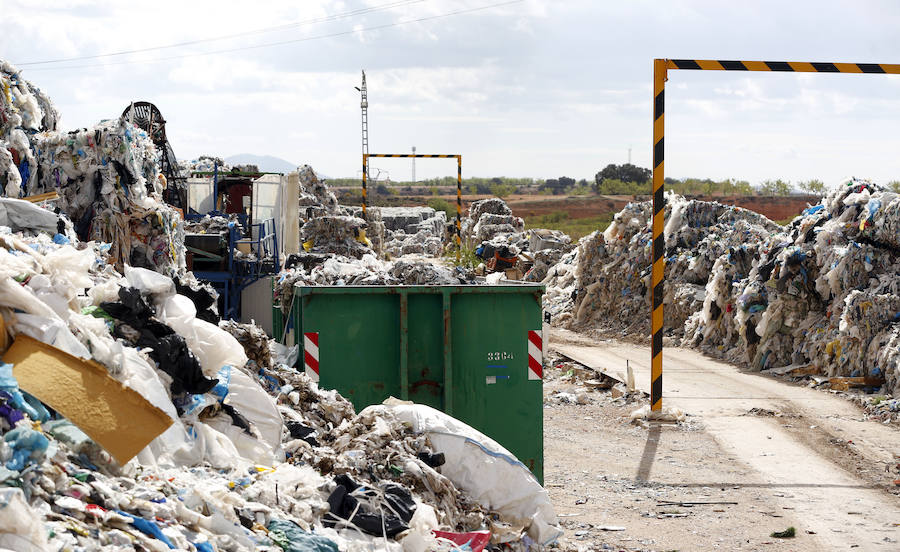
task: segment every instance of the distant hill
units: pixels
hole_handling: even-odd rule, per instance
[[[224,161],[230,165],[242,165],[249,164],[256,165],[262,172],[276,172],[287,173],[297,169],[298,164],[277,157],[265,155],[258,155],[246,153],[233,155],[225,158]]]

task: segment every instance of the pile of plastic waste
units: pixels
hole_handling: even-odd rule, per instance
[[[219,326],[196,317],[202,294],[181,295],[182,290],[202,291],[158,273],[128,266],[118,273],[101,244],[79,242],[65,219],[23,200],[3,199],[0,235],[0,452],[0,547],[18,550],[123,549],[210,551],[265,550],[432,550],[446,545],[447,532],[477,532],[522,551],[535,542],[546,544],[560,534],[546,493],[527,470],[492,440],[446,415],[419,405],[393,403],[354,413],[352,405],[335,392],[320,390],[306,375],[282,363],[286,356],[254,326],[224,322]],[[395,263],[391,268],[402,276],[409,267]],[[87,400],[73,400],[102,387]]]
[[[650,203],[632,203],[623,209],[604,232],[597,231],[581,240],[574,273],[574,301],[572,309],[573,323],[577,325],[592,325],[626,334],[645,335],[649,330],[648,312],[650,268]],[[760,240],[778,229],[777,225],[754,212],[717,203],[689,200],[670,194],[667,204],[666,250],[667,270],[665,305],[666,325],[680,335],[686,318],[701,308],[705,287],[715,260],[729,251]],[[555,277],[570,270],[554,270]],[[565,287],[572,287],[568,280]]]
[[[19,197],[26,190],[35,189],[38,178],[38,164],[30,143],[31,137],[40,132],[52,132],[57,130],[59,115],[49,98],[40,89],[21,77],[18,70],[7,62],[0,60],[0,192],[7,197]]]
[[[900,336],[900,284],[896,281],[900,268],[895,231],[900,223],[900,200],[896,194],[866,181],[852,180],[822,199],[821,203],[806,210],[779,234],[762,243],[746,279],[733,286],[728,294],[717,292],[691,322],[687,339],[707,349],[719,323],[732,318],[737,336],[722,343],[721,354],[740,359],[759,369],[796,365],[813,365],[829,376],[884,378],[890,391],[899,392],[898,367]]]
[[[6,63],[0,66],[0,174],[0,301],[0,548],[37,551],[138,549],[202,551],[275,550],[449,550],[468,542],[478,551],[488,540],[521,550],[550,543],[560,534],[546,493],[523,465],[491,439],[450,417],[420,405],[390,403],[355,413],[351,404],[334,391],[324,391],[292,366],[298,353],[269,341],[258,326],[218,321],[215,292],[184,272],[183,226],[175,211],[161,203],[157,153],[145,132],[119,119],[70,133],[57,132],[57,115],[48,99]],[[297,277],[334,284],[368,278],[389,282],[442,283],[462,278],[459,272],[425,261],[382,262],[369,252],[358,259],[327,254],[317,263],[292,269]],[[366,240],[353,218],[345,216],[309,169],[301,194],[330,212],[303,237],[308,241],[327,233],[338,242]],[[57,191],[59,214],[16,197]],[[218,232],[224,220],[200,220],[191,231]],[[343,222],[328,229],[328,217],[350,219],[351,233]],[[211,159],[200,159],[187,169],[202,170]]]
[[[179,162],[179,171],[185,178],[190,177],[193,173],[202,172],[213,172],[218,171],[224,174],[230,172],[232,167],[221,158],[209,155],[202,155],[197,158],[189,161],[183,161]]]
[[[192,234],[224,234],[228,232],[229,228],[229,224],[234,223],[240,224],[236,215],[231,215],[227,217],[223,216],[214,216],[206,215],[202,218],[185,221],[184,225],[185,233]]]
[[[379,260],[374,254],[369,253],[358,259],[339,256],[331,256],[321,257],[308,269],[302,264],[283,271],[275,277],[274,290],[275,303],[285,314],[289,310],[293,296],[293,290],[296,285],[319,286],[402,285],[454,285],[474,283],[473,275],[461,268],[450,268],[437,263],[434,259],[420,256],[408,255],[392,261]]]
[[[529,256],[531,260],[531,266],[525,274],[523,280],[533,282],[543,281],[552,267],[559,263],[563,256],[574,248],[570,237],[561,231],[544,229],[531,229],[527,231]]]
[[[83,240],[93,239],[111,244],[110,255],[119,269],[126,264],[172,274],[184,268],[183,230],[181,220],[176,211],[161,201],[160,193],[165,183],[158,170],[158,153],[146,132],[121,119],[105,121],[91,128],[65,132],[58,129],[58,115],[49,99],[36,87],[22,78],[17,69],[0,60],[0,192],[7,197],[16,198],[58,192],[57,206],[73,221],[76,233]]]
[[[543,298],[544,311],[549,314],[554,325],[565,326],[572,324],[576,286],[576,270],[580,263],[580,245],[563,256],[558,263],[549,268],[547,273],[542,282],[545,286],[545,292]]]
[[[300,184],[300,195],[301,217],[307,220],[318,216],[339,214],[338,201],[334,193],[329,190],[324,180],[320,180],[310,165],[304,165],[298,168]]]
[[[667,196],[665,237],[666,253],[665,329],[668,335],[713,354],[760,369],[813,367],[820,374],[884,382],[886,391],[900,394],[900,262],[897,233],[900,224],[900,196],[870,182],[854,179],[845,183],[783,227],[749,211],[712,202],[690,201],[674,195]],[[580,240],[576,255],[567,255],[547,273],[546,308],[557,315],[556,323],[645,336],[649,331],[650,227],[650,203],[637,203],[626,206],[604,232],[596,232]]]

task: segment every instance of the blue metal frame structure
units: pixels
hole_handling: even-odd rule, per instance
[[[255,233],[257,238],[242,238],[239,225],[233,222],[229,223],[227,237],[227,259],[225,271],[194,271],[194,275],[199,279],[211,283],[223,298],[222,318],[235,320],[239,319],[240,295],[243,290],[266,274],[274,272],[280,265],[277,236],[274,219],[267,219],[261,222],[251,225],[251,236]],[[251,251],[255,256],[254,261],[235,257],[235,252],[241,244],[249,244]],[[272,268],[267,268],[270,263]]]

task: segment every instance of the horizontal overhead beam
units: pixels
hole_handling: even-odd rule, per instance
[[[900,64],[848,63],[816,62],[755,61],[703,60],[681,59],[668,59],[665,66],[669,69],[698,70],[753,71],[788,72],[841,73],[876,74],[900,74]]]
[[[462,156],[458,154],[365,154],[366,157],[389,158],[459,158]]]

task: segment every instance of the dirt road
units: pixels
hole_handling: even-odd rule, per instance
[[[662,489],[665,496],[679,496],[679,501],[734,502],[738,505],[691,507],[692,525],[660,524],[659,507],[636,518],[624,510],[606,509],[603,516],[584,526],[628,521],[637,531],[618,545],[628,549],[739,550],[900,550],[900,499],[890,471],[899,461],[893,456],[900,453],[900,434],[895,427],[861,420],[861,411],[843,398],[754,373],[746,373],[733,366],[706,358],[693,350],[670,348],[664,352],[664,405],[686,411],[697,435],[664,425],[638,431],[608,422],[609,433],[593,422],[594,416],[612,415],[609,409],[595,409],[589,426],[582,421],[573,428],[551,409],[545,412],[545,433],[554,430],[573,439],[563,439],[556,452],[547,447],[548,486],[562,513],[568,508],[564,482],[556,491],[551,487],[566,475],[553,472],[556,465],[569,472],[579,464],[574,459],[593,450],[609,450],[609,462],[625,474],[616,478],[627,498],[637,489]],[[626,360],[630,361],[639,389],[649,391],[649,353],[647,348],[613,341],[602,342],[565,331],[554,331],[550,347],[582,364],[612,374],[625,373]],[[768,539],[768,534],[778,526],[795,525],[798,538],[788,541]],[[606,482],[595,490],[613,497],[623,495]],[[579,516],[591,517],[591,509],[584,509]],[[601,470],[587,479],[595,480],[603,474]],[[692,498],[701,489],[704,500]],[[613,438],[620,447],[609,447]]]

